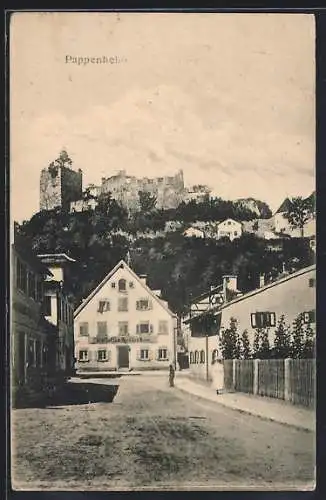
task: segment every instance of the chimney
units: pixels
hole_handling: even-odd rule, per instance
[[[259,286],[260,288],[264,286],[265,284],[265,276],[264,274],[260,274],[259,277]]]
[[[141,281],[144,285],[147,285],[147,275],[143,274],[139,275],[139,277]]]
[[[227,291],[231,291],[236,292],[237,290],[237,275],[225,275],[222,277],[223,283],[223,294],[224,302],[228,301],[227,300]]]

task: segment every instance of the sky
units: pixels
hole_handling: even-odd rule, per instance
[[[297,14],[89,13],[20,13],[13,14],[10,27],[10,168],[11,218],[20,222],[39,211],[39,186],[41,170],[57,157],[62,149],[66,149],[73,162],[74,169],[83,169],[83,184],[100,184],[102,179],[124,168],[130,175],[154,177],[173,174],[183,168],[185,185],[206,184],[212,189],[212,194],[227,199],[253,197],[266,202],[275,211],[286,196],[308,196],[315,188],[315,29],[313,16]],[[84,64],[86,58],[105,58],[108,62]]]

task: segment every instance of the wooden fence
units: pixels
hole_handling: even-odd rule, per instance
[[[251,360],[235,360],[235,365],[234,388],[236,391],[248,393],[253,393],[254,383],[254,365]]]
[[[316,382],[316,361],[313,359],[292,359],[280,360],[271,359],[267,360],[224,360],[224,386],[226,391],[235,391],[287,400],[297,405],[301,405],[312,408],[315,404]]]
[[[284,399],[285,389],[285,365],[284,360],[276,360],[260,360],[258,366],[258,394],[262,396],[272,397],[280,399]]]
[[[290,381],[288,399],[294,404],[298,404],[310,407],[315,406],[316,378],[315,362],[309,359],[302,359],[292,360],[289,360],[289,375]]]

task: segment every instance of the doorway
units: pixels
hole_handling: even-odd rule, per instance
[[[118,346],[118,369],[122,368],[129,369],[129,346],[124,346],[126,345],[122,346]]]

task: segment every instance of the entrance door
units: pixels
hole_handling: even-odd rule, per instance
[[[118,346],[118,368],[129,368],[129,347],[127,346]]]

